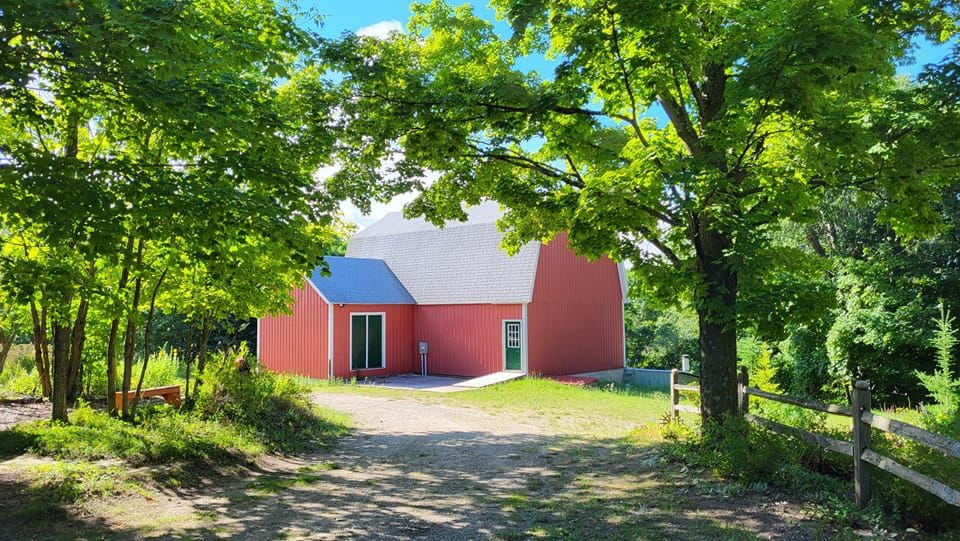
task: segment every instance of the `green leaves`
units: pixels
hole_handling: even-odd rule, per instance
[[[162,307],[195,318],[249,317],[287,308],[289,290],[320,262],[334,205],[318,188],[312,175],[328,161],[333,139],[326,130],[330,111],[305,116],[302,102],[331,103],[318,66],[295,75],[295,65],[309,54],[316,37],[296,26],[295,14],[269,0],[171,2],[167,0],[145,0],[131,4],[99,0],[25,0],[5,6],[0,17],[0,39],[11,46],[0,51],[0,155],[0,219],[4,228],[3,282],[14,291],[68,315],[81,297],[92,301],[94,312],[108,318],[137,313],[141,307],[131,305],[130,284],[139,277],[151,288],[165,269],[170,272],[159,297]],[[143,263],[134,263],[125,247],[134,240],[146,247]],[[118,286],[122,267],[132,273],[125,288]],[[100,270],[91,279],[90,266]]]
[[[571,244],[580,254],[631,259],[644,295],[663,300],[689,299],[722,337],[707,337],[718,349],[703,366],[723,366],[715,381],[733,382],[735,357],[730,336],[739,321],[770,337],[781,338],[787,324],[800,324],[823,313],[833,302],[829,263],[777,237],[784,224],[805,224],[817,218],[819,204],[838,193],[867,193],[886,202],[878,216],[904,237],[927,235],[943,227],[934,208],[940,189],[958,174],[957,86],[949,80],[956,60],[950,58],[920,85],[894,79],[896,64],[905,60],[916,34],[946,36],[956,33],[957,9],[935,1],[906,4],[840,0],[709,1],[599,0],[496,0],[493,5],[512,27],[512,36],[501,36],[467,7],[452,8],[440,0],[416,5],[409,33],[381,41],[352,38],[324,44],[320,56],[345,77],[335,88],[339,103],[337,158],[346,165],[327,185],[333,197],[351,197],[358,204],[412,190],[420,194],[406,209],[435,221],[462,216],[461,204],[494,198],[509,210],[501,224],[508,249],[569,230]],[[552,77],[521,72],[517,59],[534,54],[560,61]],[[428,170],[440,177],[429,186],[423,179]],[[732,398],[718,408],[734,407]]]

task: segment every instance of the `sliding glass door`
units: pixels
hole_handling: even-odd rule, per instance
[[[372,314],[351,314],[351,370],[362,370],[383,368],[385,364],[385,333],[384,324],[385,314],[380,313]]]

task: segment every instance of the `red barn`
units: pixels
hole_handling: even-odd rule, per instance
[[[294,294],[292,314],[259,319],[257,351],[262,364],[272,369],[319,378],[334,376],[343,378],[421,372],[420,342],[427,342],[427,373],[441,375],[478,376],[504,371],[558,375],[586,374],[617,378],[624,365],[623,303],[627,292],[623,267],[607,258],[591,262],[569,250],[565,234],[546,244],[531,241],[511,257],[498,248],[503,237],[495,225],[501,214],[496,202],[469,209],[467,222],[449,222],[442,230],[421,219],[409,220],[394,212],[356,235],[348,244],[347,257],[327,257],[330,275],[314,272]]]

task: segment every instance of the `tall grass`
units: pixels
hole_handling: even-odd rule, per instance
[[[185,366],[177,356],[170,349],[164,349],[152,354],[148,361],[143,387],[147,388],[180,385],[184,384]],[[98,398],[105,397],[107,392],[107,377],[106,359],[98,358],[92,361],[88,361],[84,368],[84,395],[91,398]],[[132,386],[136,386],[142,367],[142,359],[137,359],[133,366]],[[122,367],[117,366],[117,382],[121,381]]]

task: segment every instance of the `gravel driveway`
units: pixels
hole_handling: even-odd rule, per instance
[[[597,539],[756,539],[799,540],[821,538],[799,506],[772,494],[724,494],[709,482],[660,464],[658,450],[626,444],[621,438],[582,438],[576,432],[581,420],[558,423],[555,416],[489,411],[403,397],[316,393],[314,402],[351,415],[356,429],[330,449],[308,457],[268,457],[242,477],[211,477],[182,489],[158,488],[156,493],[126,497],[124,507],[135,512],[120,512],[114,499],[90,502],[72,522],[46,525],[44,533],[32,532],[38,539],[82,531],[87,538],[134,539],[416,539],[437,540],[558,538]]]
[[[619,439],[604,441],[579,439],[553,420],[532,415],[500,413],[402,398],[315,393],[315,403],[350,414],[357,426],[353,434],[339,441],[334,450],[311,460],[280,461],[267,467],[263,477],[281,481],[285,489],[258,498],[250,486],[195,501],[192,508],[202,516],[217,517],[212,524],[198,524],[186,533],[209,538],[212,527],[239,539],[408,539],[453,540],[496,538],[530,538],[540,521],[563,521],[574,512],[562,507],[551,513],[531,514],[517,511],[518,504],[538,499],[556,501],[609,499],[596,516],[588,514],[586,520],[596,522],[592,538],[607,539],[607,523],[631,519],[650,526],[645,539],[717,539],[711,534],[701,534],[704,527],[729,526],[750,538],[789,540],[815,539],[799,506],[763,495],[734,497],[704,493],[700,481],[678,478],[663,479],[656,451],[634,448],[627,452]],[[624,510],[622,502],[641,494],[646,505]]]

